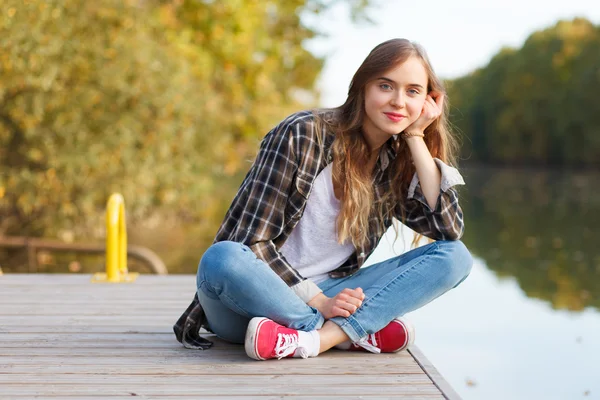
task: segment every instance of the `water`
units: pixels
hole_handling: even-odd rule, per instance
[[[426,306],[406,316],[416,325],[416,344],[458,393],[465,399],[509,399],[513,400],[552,399],[560,400],[600,398],[600,385],[598,363],[600,355],[600,343],[597,336],[600,331],[600,313],[592,307],[579,312],[553,310],[547,302],[526,297],[514,278],[499,278],[487,268],[483,260],[477,258],[470,276],[462,285]]]

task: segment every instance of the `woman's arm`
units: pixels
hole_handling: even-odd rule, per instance
[[[456,169],[447,165],[439,159],[433,159],[423,139],[425,129],[437,118],[441,115],[443,108],[444,94],[434,92],[428,95],[420,117],[404,131],[402,136],[409,148],[417,172],[410,185],[406,201],[397,206],[396,215],[404,223],[417,232],[436,240],[455,240],[460,238],[464,230],[463,214],[458,202],[457,192],[452,186],[465,183]]]
[[[416,171],[420,184],[422,192],[430,208],[434,210],[440,194],[441,182],[441,174],[426,145],[422,137],[416,136],[412,136],[405,139],[411,152]]]
[[[402,135],[410,150],[422,191],[431,209],[434,209],[440,192],[441,182],[441,174],[429,151],[423,139],[425,129],[442,114],[444,98],[444,94],[433,92],[428,94],[424,104],[422,112],[418,119],[407,128]]]

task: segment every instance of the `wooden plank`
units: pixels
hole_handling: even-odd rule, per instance
[[[163,318],[170,318],[174,321],[178,318],[182,311],[182,307],[179,303],[168,307],[162,307],[158,310],[149,309],[146,305],[138,304],[132,306],[120,305],[109,306],[96,304],[86,307],[86,315],[92,317],[98,316],[131,317],[135,316],[142,317],[148,317],[155,316]],[[14,307],[10,310],[0,310],[0,317],[11,317],[15,316],[28,317],[43,315],[47,317],[69,317],[73,315],[72,307],[62,307],[35,306],[25,307]]]
[[[435,367],[417,347],[409,348],[408,352],[413,356],[415,360],[444,396],[448,400],[460,400],[461,398],[459,395],[443,377]]]
[[[111,298],[102,298],[100,302],[93,298],[84,298],[80,297],[76,299],[71,296],[63,295],[64,299],[60,298],[50,297],[42,304],[39,303],[37,298],[32,300],[25,298],[18,298],[19,302],[12,304],[10,308],[21,307],[40,306],[59,307],[65,305],[65,299],[68,300],[68,305],[80,305],[81,307],[101,305],[106,305],[109,307],[113,305],[119,306],[125,304],[132,305],[136,305],[140,303],[140,296],[131,297],[126,299],[120,298],[115,299]],[[161,298],[160,301],[161,306],[164,305],[168,307],[175,305],[181,306],[183,303],[187,308],[187,306],[193,298],[187,296],[185,297]],[[148,296],[148,301],[156,302],[156,294],[153,293]],[[13,294],[12,296],[8,296],[14,301],[16,296]]]
[[[79,333],[95,332],[100,333],[173,333],[172,324],[160,323],[135,326],[127,325],[106,325],[91,327],[86,325],[70,326],[59,325],[53,326],[35,324],[27,325],[20,324],[18,325],[0,325],[0,330],[0,334],[12,334],[27,333],[50,334]],[[2,318],[0,318],[0,324],[2,323]]]
[[[292,396],[288,395],[257,395],[249,396],[239,395],[233,396],[227,395],[221,396],[216,394],[212,395],[203,395],[201,400],[222,400],[229,399],[242,400],[249,399],[272,400],[331,400],[339,397],[335,395],[296,395]],[[39,400],[51,400],[67,398],[75,398],[78,400],[97,400],[100,398],[108,398],[112,400],[132,400],[132,396],[139,396],[136,394],[129,394],[124,396],[104,394],[94,396],[66,395],[63,394],[54,396],[48,395],[34,397]],[[362,395],[350,395],[344,396],[344,400],[353,400],[374,399],[378,400],[401,399],[406,399],[407,397],[401,394],[392,394],[384,396],[376,394],[366,394]],[[414,394],[410,396],[410,400],[443,400],[444,398],[438,394]],[[181,395],[171,396],[167,394],[160,397],[166,399],[189,400],[198,400],[198,396],[179,396]],[[30,396],[13,395],[12,399],[30,399]],[[144,396],[140,398],[148,398]]]
[[[217,387],[231,384],[232,376],[206,375],[202,374],[186,375],[134,374],[117,375],[94,373],[80,373],[56,375],[52,374],[20,374],[19,382],[15,382],[15,374],[0,374],[0,383],[1,387],[23,383],[29,385],[46,384],[50,385],[77,384],[99,385],[108,383],[112,386],[127,385],[181,386],[194,386],[203,381],[203,386]],[[328,375],[329,374],[293,375],[293,386],[327,386],[334,381],[351,385],[367,386],[371,385],[390,386],[400,384],[404,385],[431,386],[431,380],[424,374],[410,374],[364,375],[358,374]],[[287,371],[282,371],[280,367],[279,373],[245,375],[246,374],[235,374],[235,385],[250,386],[256,386],[267,385],[271,382],[287,376]],[[285,361],[283,365],[301,362],[300,360]]]
[[[156,296],[157,292],[161,294],[161,300],[163,295],[167,298],[187,300],[191,301],[196,289],[192,287],[188,288],[174,289],[169,292],[169,288],[161,288],[157,286],[138,286],[133,290],[123,286],[115,287],[110,287],[106,286],[100,289],[88,290],[80,286],[72,287],[65,286],[59,287],[49,287],[45,290],[35,290],[32,285],[14,288],[3,286],[3,292],[0,294],[3,299],[13,299],[16,294],[25,299],[36,296],[52,294],[64,298],[69,298],[73,299],[73,296],[78,296],[84,298],[98,298],[105,295],[115,295],[122,296],[126,300],[130,298],[142,298],[157,301]],[[179,293],[180,290],[186,293]],[[106,300],[111,299],[108,296]]]
[[[61,310],[65,309],[70,311],[74,314],[73,310],[68,308],[75,306],[81,309],[107,309],[120,308],[126,312],[132,308],[153,310],[144,301],[136,298],[128,301],[112,299],[111,300],[103,299],[98,300],[94,299],[85,299],[79,298],[77,302],[72,300],[68,302],[58,299],[53,299],[42,304],[25,300],[21,301],[17,304],[13,304],[9,307],[4,307],[8,304],[5,302],[0,310],[1,315],[11,315],[15,309],[25,310],[29,308],[35,308],[40,311],[44,312],[47,310]],[[165,309],[177,309],[177,314],[181,314],[182,310],[181,307],[186,307],[190,303],[185,299],[161,299],[161,306],[153,309],[159,311]]]
[[[217,362],[225,357],[238,360],[252,362],[246,355],[241,345],[239,349],[224,348],[220,349],[216,347],[205,351],[198,351],[179,348],[154,348],[150,347],[124,348],[97,347],[93,348],[72,348],[62,347],[58,348],[48,347],[30,348],[0,348],[0,355],[7,358],[5,362],[8,362],[8,357],[64,357],[113,358],[117,359],[128,358],[151,358],[160,359],[172,357],[181,360],[190,359],[197,363]],[[397,366],[408,365],[417,365],[410,356],[391,356],[387,354],[376,355],[357,353],[351,355],[341,351],[332,350],[319,357],[319,363],[327,361],[329,365],[346,364],[352,362],[365,362],[373,366],[377,366],[389,363]],[[62,363],[69,363],[67,359],[58,359]],[[308,364],[314,361],[304,361]]]
[[[46,297],[62,303],[76,304],[76,299],[82,301],[102,303],[115,303],[119,304],[128,303],[143,302],[147,304],[155,304],[157,301],[157,296],[160,296],[160,300],[171,301],[178,301],[186,307],[192,300],[194,291],[191,291],[187,296],[177,295],[173,295],[158,290],[147,293],[122,292],[114,291],[80,293],[65,291],[63,294],[56,291],[52,292],[34,293],[19,293],[18,296],[23,296],[25,301],[33,297],[37,298]],[[18,305],[17,299],[20,299],[15,292],[8,292],[0,295],[0,301],[2,301],[2,309],[6,305]],[[119,301],[115,301],[118,297]]]
[[[53,293],[34,294],[51,298],[58,303],[57,305],[77,307],[81,303],[83,308],[86,304],[106,304],[107,308],[121,307],[125,309],[128,305],[132,306],[137,304],[144,305],[152,304],[157,309],[161,308],[156,306],[156,297],[160,296],[165,305],[179,304],[180,314],[191,303],[192,297],[174,297],[162,296],[162,292],[155,292],[146,296],[135,296],[131,294],[124,295],[111,293],[99,294],[78,295],[71,293],[61,295]],[[14,295],[5,297],[0,296],[0,313],[4,310],[8,310],[12,308],[22,306],[17,301]],[[30,303],[23,303],[23,305],[33,305]]]
[[[125,315],[124,318],[116,318],[111,315],[100,315],[96,316],[86,315],[77,315],[37,316],[33,318],[30,316],[8,315],[10,316],[2,316],[3,326],[7,325],[17,326],[25,324],[31,321],[45,326],[68,325],[83,325],[91,327],[108,325],[113,326],[122,326],[136,327],[139,325],[154,325],[162,323],[171,326],[176,320],[178,316],[163,315],[159,315],[155,317],[149,316]]]
[[[326,400],[339,399],[340,397],[334,394],[322,395],[316,395],[312,394],[308,395],[255,395],[251,396],[239,395],[232,396],[226,395],[211,394],[202,396],[201,400],[224,400],[229,399],[242,400],[249,399],[272,400]],[[79,400],[97,400],[100,398],[108,398],[112,400],[132,400],[132,396],[139,396],[138,394],[116,395],[105,394],[93,396],[69,395],[62,394],[60,395],[50,395],[36,396],[35,398],[39,400],[51,400],[67,398],[73,398]],[[402,394],[392,394],[384,396],[377,394],[365,394],[363,395],[350,395],[344,396],[344,400],[367,400],[374,399],[378,400],[401,399],[408,398]],[[444,398],[439,394],[414,394],[410,396],[410,400],[443,400]],[[186,396],[165,394],[160,398],[183,400],[199,400],[198,396]],[[12,399],[30,399],[32,396],[13,395]],[[148,398],[145,395],[140,398]]]
[[[180,349],[172,342],[168,343],[164,342],[135,341],[131,342],[105,342],[101,341],[97,342],[92,341],[83,343],[77,342],[72,344],[66,343],[59,343],[43,339],[39,339],[34,341],[3,341],[0,345],[0,353],[8,352],[14,349],[21,349],[25,347],[33,349],[72,349],[76,348],[84,350],[89,349],[114,349],[118,351],[131,349],[136,350],[140,349],[145,351],[151,349],[155,352],[157,349],[172,350]],[[237,353],[244,350],[241,348],[234,351]]]
[[[12,333],[4,333],[0,334],[0,348],[6,343],[14,342],[17,343],[28,343],[33,341],[42,340],[49,343],[67,343],[75,346],[79,343],[84,344],[88,342],[120,342],[133,340],[154,343],[152,342],[177,343],[173,332],[163,333],[137,333],[133,334],[127,333],[103,333],[87,332],[78,334],[69,332],[60,334],[47,335],[41,339],[38,334],[22,333]],[[206,334],[206,338],[215,336],[212,334]],[[224,345],[225,341],[218,341]]]
[[[360,363],[345,363],[345,365],[332,365],[326,362],[316,363],[291,363],[281,364],[270,362],[261,365],[236,358],[228,362],[213,362],[200,363],[193,360],[184,360],[161,358],[148,359],[130,358],[121,358],[117,360],[101,358],[77,357],[62,362],[50,357],[22,358],[7,357],[0,366],[0,374],[18,376],[31,373],[56,375],[65,374],[83,374],[140,375],[189,375],[193,376],[204,375],[254,375],[277,374],[282,372],[282,365],[285,365],[285,374],[297,376],[304,375],[326,375],[330,376],[341,375],[382,376],[386,375],[419,376],[426,379],[421,369],[413,363],[400,364],[392,362],[384,363],[366,368]]]
[[[201,353],[184,349],[138,348],[76,348],[72,349],[66,348],[28,348],[18,349],[0,349],[0,355],[3,359],[3,363],[8,363],[8,358],[19,357],[29,357],[33,358],[44,357],[54,357],[58,362],[69,363],[68,358],[82,357],[89,358],[105,358],[114,360],[115,364],[120,363],[120,360],[133,358],[150,360],[154,359],[159,360],[173,358],[181,361],[190,360],[198,364],[242,362],[253,362],[242,349],[238,351],[214,351]],[[344,366],[352,362],[360,362],[376,367],[384,365],[394,365],[398,368],[414,365],[419,366],[409,357],[387,357],[383,355],[358,354],[351,356],[341,352],[331,352],[322,355],[319,359],[331,366]],[[305,365],[309,366],[310,362],[305,361]]]
[[[209,382],[197,380],[195,385],[186,386],[146,384],[113,384],[108,381],[98,384],[89,384],[84,381],[79,383],[51,384],[42,383],[12,384],[3,384],[2,392],[8,399],[15,395],[29,395],[34,396],[50,394],[71,395],[91,395],[100,393],[104,394],[123,395],[130,393],[135,393],[139,396],[192,395],[212,395],[216,394],[227,395],[280,395],[285,394],[322,395],[334,393],[338,396],[343,397],[360,393],[371,393],[375,390],[381,395],[400,394],[407,396],[423,394],[439,394],[437,388],[432,385],[403,385],[399,384],[389,385],[376,384],[372,385],[356,383],[356,379],[349,378],[347,382],[342,382],[331,380],[325,384],[294,385],[295,376],[285,379],[285,384],[281,384],[281,378],[269,381],[257,380],[253,386],[243,386],[235,384],[235,379],[230,379],[227,384],[213,385]]]
[[[3,285],[3,295],[7,293],[15,293],[17,292],[25,294],[42,293],[73,293],[80,294],[103,293],[122,293],[125,295],[134,291],[138,294],[151,293],[155,291],[160,291],[170,296],[175,297],[189,298],[191,300],[196,289],[194,285],[161,285],[149,284],[145,285],[127,284],[110,284],[100,285],[88,284],[88,291],[84,285],[53,285],[43,286],[36,288],[36,283],[26,284],[13,286],[9,285]],[[94,287],[93,292],[90,292],[90,287]]]
[[[15,274],[5,273],[2,277],[2,285],[27,285],[34,284],[37,286],[49,285],[53,286],[58,285],[68,285],[72,286],[83,285],[90,285],[91,274],[44,274],[40,273],[32,274]],[[155,275],[145,274],[141,274],[134,283],[124,284],[113,284],[95,283],[94,286],[121,286],[146,285],[148,284],[165,286],[169,284],[173,285],[180,284],[190,284],[194,287],[196,280],[196,276],[188,274]]]
[[[442,399],[442,394],[409,352],[376,355],[356,352],[331,351],[318,357],[305,360],[291,359],[277,361],[257,362],[247,357],[242,346],[229,344],[213,336],[214,347],[206,351],[185,350],[175,339],[171,327],[192,298],[195,285],[195,276],[141,276],[136,283],[126,285],[90,284],[88,275],[7,275],[0,279],[0,393],[7,398],[125,398],[138,397],[185,398],[270,398],[327,399],[378,398]]]

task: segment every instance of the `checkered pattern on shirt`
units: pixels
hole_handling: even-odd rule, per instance
[[[331,160],[330,150],[334,135],[327,135],[322,146],[318,144],[312,111],[304,111],[289,116],[265,136],[261,143],[258,155],[234,199],[216,236],[215,242],[228,240],[242,243],[250,247],[257,256],[264,261],[290,286],[300,283],[304,279],[287,261],[278,249],[288,237],[300,218],[316,177]],[[395,206],[393,213],[399,220],[404,214],[406,225],[417,232],[436,240],[452,240],[461,237],[463,229],[463,219],[456,192],[453,188],[441,193],[435,211],[428,206],[418,184],[414,196]],[[369,241],[365,247],[356,251],[344,264],[332,272],[332,276],[346,276],[356,271],[373,251],[380,239],[392,222],[391,218],[384,221],[383,227],[374,213],[370,221]],[[374,176],[374,189],[375,202],[381,199],[384,191],[391,186],[385,170],[389,161],[384,163],[379,157]],[[390,145],[386,145],[382,152],[386,152],[385,158],[392,161],[395,155]]]
[[[258,154],[236,195],[215,238],[215,243],[221,241],[235,241],[249,246],[255,254],[272,268],[289,286],[296,285],[304,279],[287,261],[278,249],[286,240],[301,217],[314,181],[323,168],[332,161],[330,149],[334,136],[329,132],[325,136],[321,147],[315,131],[314,117],[311,111],[303,111],[289,116],[267,134],[261,142]],[[435,240],[455,240],[461,237],[464,228],[463,217],[456,191],[452,188],[440,192],[436,208],[431,210],[418,183],[413,196],[394,206],[392,210],[384,210],[384,214],[391,215],[404,220],[405,225],[417,232]],[[370,218],[367,246],[356,250],[345,263],[329,274],[333,277],[342,277],[355,273],[373,251],[392,222],[392,218],[386,218],[382,225],[374,212]],[[174,326],[178,338],[186,347],[199,348],[206,345],[197,332],[206,322],[196,295],[194,300]],[[374,202],[378,202],[391,184],[386,168],[396,155],[389,142],[382,147],[374,172]],[[186,314],[195,315],[194,324],[186,324]]]

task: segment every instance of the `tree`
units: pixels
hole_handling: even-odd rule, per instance
[[[194,220],[206,228],[199,241],[209,241],[257,147],[258,141],[276,121],[294,110],[310,106],[315,96],[314,84],[323,62],[303,48],[303,42],[318,33],[302,25],[300,15],[304,12],[320,12],[333,5],[333,1],[293,0],[284,2],[231,0],[211,1],[183,0],[105,0],[98,2],[79,0],[6,0],[0,7],[0,142],[0,234],[51,236],[67,229],[79,237],[102,235],[101,212],[109,194],[117,190],[125,195],[129,216],[139,220],[158,214]],[[353,7],[359,11],[366,1],[352,0]]]
[[[452,122],[470,138],[470,146],[466,146],[464,156],[472,160],[505,163],[552,165],[599,165],[600,155],[599,123],[600,109],[600,100],[592,94],[600,90],[600,27],[584,19],[575,19],[571,21],[560,21],[555,26],[532,34],[520,49],[503,49],[484,67],[467,76],[449,82],[449,93],[453,103]]]

